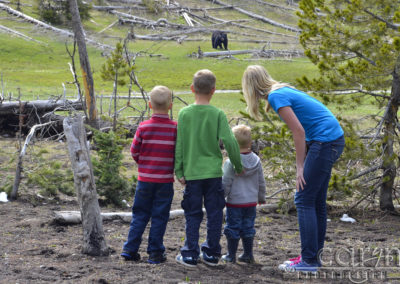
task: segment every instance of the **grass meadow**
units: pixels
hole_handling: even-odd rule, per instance
[[[217,90],[240,90],[242,73],[249,64],[260,64],[266,67],[275,79],[295,84],[297,78],[306,74],[311,77],[316,76],[318,70],[307,59],[303,58],[292,60],[254,60],[245,55],[223,60],[212,58],[197,59],[189,56],[192,52],[196,52],[199,46],[205,51],[212,51],[209,42],[185,42],[181,44],[174,42],[163,42],[135,41],[128,47],[132,53],[141,53],[136,59],[136,74],[141,85],[148,92],[156,85],[165,85],[175,92],[190,92],[190,86],[193,75],[196,71],[205,68],[212,70],[217,76]],[[12,95],[15,99],[20,93],[22,100],[45,99],[63,94],[63,83],[65,87],[67,97],[75,97],[77,92],[75,85],[71,84],[73,80],[68,63],[72,62],[66,50],[66,45],[72,51],[72,40],[66,41],[54,41],[43,44],[26,41],[18,38],[1,36],[0,41],[0,71],[2,78],[1,89],[6,98]],[[95,92],[98,96],[111,96],[113,89],[113,82],[101,80],[100,71],[101,67],[108,59],[99,51],[88,45],[89,58],[93,72]],[[216,95],[212,102],[216,105],[222,107],[230,113],[234,110],[243,110],[243,104],[239,99],[241,95],[237,93],[225,93]],[[128,86],[118,86],[118,95],[123,96],[127,95]],[[179,95],[184,100],[189,103],[193,100],[193,95]],[[80,77],[78,53],[75,58],[78,76]],[[104,100],[103,108],[106,112],[109,103]],[[235,49],[249,48],[244,44]],[[178,101],[174,109],[181,105]],[[135,93],[139,90],[134,88]],[[121,106],[125,103],[120,101]]]
[[[317,69],[307,58],[264,60],[250,58],[246,55],[238,56],[233,59],[223,59],[207,58],[199,59],[188,56],[197,50],[200,45],[203,51],[212,51],[208,41],[175,43],[177,42],[167,42],[134,41],[129,47],[131,52],[140,53],[136,60],[136,74],[141,85],[147,93],[156,85],[165,85],[176,93],[188,92],[185,94],[179,94],[180,98],[188,103],[193,103],[193,96],[190,92],[190,86],[193,74],[200,69],[206,68],[212,70],[217,76],[217,90],[241,90],[241,79],[243,72],[248,65],[257,64],[265,66],[272,76],[277,80],[290,83],[296,86],[296,78],[306,75],[311,78],[318,75]],[[68,64],[72,61],[66,50],[66,45],[72,51],[72,41],[50,41],[46,44],[32,43],[19,38],[1,36],[0,41],[0,74],[2,78],[1,91],[7,99],[10,95],[15,98],[20,94],[23,100],[45,99],[62,95],[65,87],[67,97],[76,97],[77,92]],[[88,45],[90,63],[93,71],[95,92],[98,97],[102,96],[106,97],[111,95],[113,90],[113,82],[103,80],[100,75],[100,69],[107,59],[100,51]],[[243,94],[236,92],[230,93],[216,93],[211,103],[224,110],[229,118],[236,118],[241,116],[239,111],[245,111],[245,104],[240,100]],[[328,105],[332,112],[353,119],[378,112],[375,103],[357,105],[357,109],[344,109],[334,104]],[[110,99],[104,98],[100,107],[100,99],[97,100],[98,110],[107,116],[110,108]],[[177,118],[178,111],[185,105],[181,101],[175,100],[173,110],[173,117]],[[118,96],[126,96],[128,92],[128,86],[118,86]],[[124,117],[138,115],[129,108],[120,113]],[[78,75],[80,80],[79,58],[77,54],[75,60]],[[118,103],[118,109],[122,108],[127,102],[121,99]],[[239,45],[234,49],[242,49],[249,48],[245,44],[241,45],[234,43]],[[142,103],[136,100],[133,105]],[[134,86],[134,93],[139,91]],[[155,54],[160,56],[149,56]],[[47,39],[43,37],[43,42]]]

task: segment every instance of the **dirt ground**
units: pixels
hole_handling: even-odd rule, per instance
[[[165,238],[167,262],[157,265],[148,264],[146,251],[147,235],[146,230],[140,252],[143,259],[137,263],[123,261],[119,254],[128,232],[129,224],[122,221],[104,221],[104,229],[111,254],[107,257],[92,257],[81,254],[82,229],[81,225],[62,226],[53,223],[54,211],[65,210],[79,210],[76,200],[39,200],[35,197],[22,196],[17,202],[0,203],[0,283],[162,283],[343,283],[400,283],[399,246],[400,217],[372,210],[361,212],[352,216],[358,220],[355,224],[340,222],[340,209],[330,208],[326,244],[327,252],[324,256],[325,267],[316,276],[282,273],[276,267],[285,260],[299,254],[299,239],[296,212],[284,215],[273,212],[258,212],[256,227],[257,232],[254,251],[257,263],[253,265],[239,264],[222,265],[214,268],[201,263],[195,268],[188,268],[176,263],[174,259],[183,243],[184,237],[184,217],[179,217],[169,222]],[[181,190],[177,190],[172,209],[179,209],[179,204],[182,194]],[[205,222],[203,221],[201,232],[201,241],[205,236]],[[226,251],[226,239],[222,237],[221,242],[224,254]],[[394,252],[388,248],[398,248]],[[102,208],[104,212],[110,210]]]

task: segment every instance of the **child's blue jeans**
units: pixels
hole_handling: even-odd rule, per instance
[[[295,202],[297,210],[301,242],[301,253],[302,259],[309,263],[315,264],[318,260],[318,253],[323,249],[326,231],[327,221],[327,213],[326,206],[327,192],[333,165],[340,156],[346,143],[343,136],[336,140],[331,142],[323,142],[313,141],[307,142],[308,150],[304,165],[304,171],[303,175],[306,182],[304,189],[295,193]]]
[[[256,232],[254,227],[256,215],[256,206],[250,207],[226,207],[226,224],[224,228],[224,233],[228,239],[253,238]]]
[[[204,205],[207,215],[207,236],[206,240],[201,246],[201,250],[210,256],[215,256],[219,257],[221,254],[221,250],[220,241],[222,228],[223,214],[223,209],[225,205],[224,192],[222,188],[222,178],[209,178],[211,179],[195,180],[186,181],[186,185],[183,199],[181,205],[184,210],[186,220],[186,224],[185,228],[186,232],[185,244],[181,249],[181,255],[185,257],[192,257],[196,259],[198,258],[200,251],[198,243],[199,239],[199,231],[203,216],[202,206],[204,201]]]
[[[127,240],[124,244],[123,249],[124,251],[133,252],[137,252],[141,243],[143,233],[151,217],[151,225],[149,233],[148,242],[147,253],[162,253],[166,250],[163,244],[163,238],[165,233],[172,201],[174,193],[173,188],[173,183],[155,183],[138,181],[132,211],[132,218]]]

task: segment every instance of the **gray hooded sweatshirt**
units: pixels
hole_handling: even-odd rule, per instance
[[[225,194],[227,206],[234,205],[231,207],[241,207],[254,206],[258,203],[264,203],[265,201],[266,186],[260,159],[257,155],[252,152],[251,153],[241,154],[241,160],[245,173],[240,176],[236,175],[233,167],[229,159],[224,163],[223,170],[224,174],[222,179],[223,187]]]

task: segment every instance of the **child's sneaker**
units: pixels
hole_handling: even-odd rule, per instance
[[[219,257],[214,256],[210,256],[208,255],[204,252],[203,251],[200,255],[200,259],[206,264],[212,266],[217,266],[219,261]]]
[[[139,261],[140,259],[141,258],[139,253],[135,252],[122,251],[121,255],[125,260],[126,261]]]
[[[228,254],[224,255],[221,258],[222,261],[228,263],[235,263],[236,261],[235,257],[232,257]]]
[[[197,263],[197,259],[195,259],[192,257],[185,257],[180,254],[176,256],[176,260],[177,262],[189,267],[196,267]]]
[[[167,260],[166,255],[165,253],[155,252],[157,253],[150,253],[148,260],[148,263],[154,264],[158,264],[166,261]]]
[[[287,265],[285,271],[288,272],[305,272],[305,273],[309,272],[313,274],[314,274],[317,272],[318,268],[318,264],[310,264],[306,262],[303,260],[302,260],[296,264],[292,263],[292,264]]]

